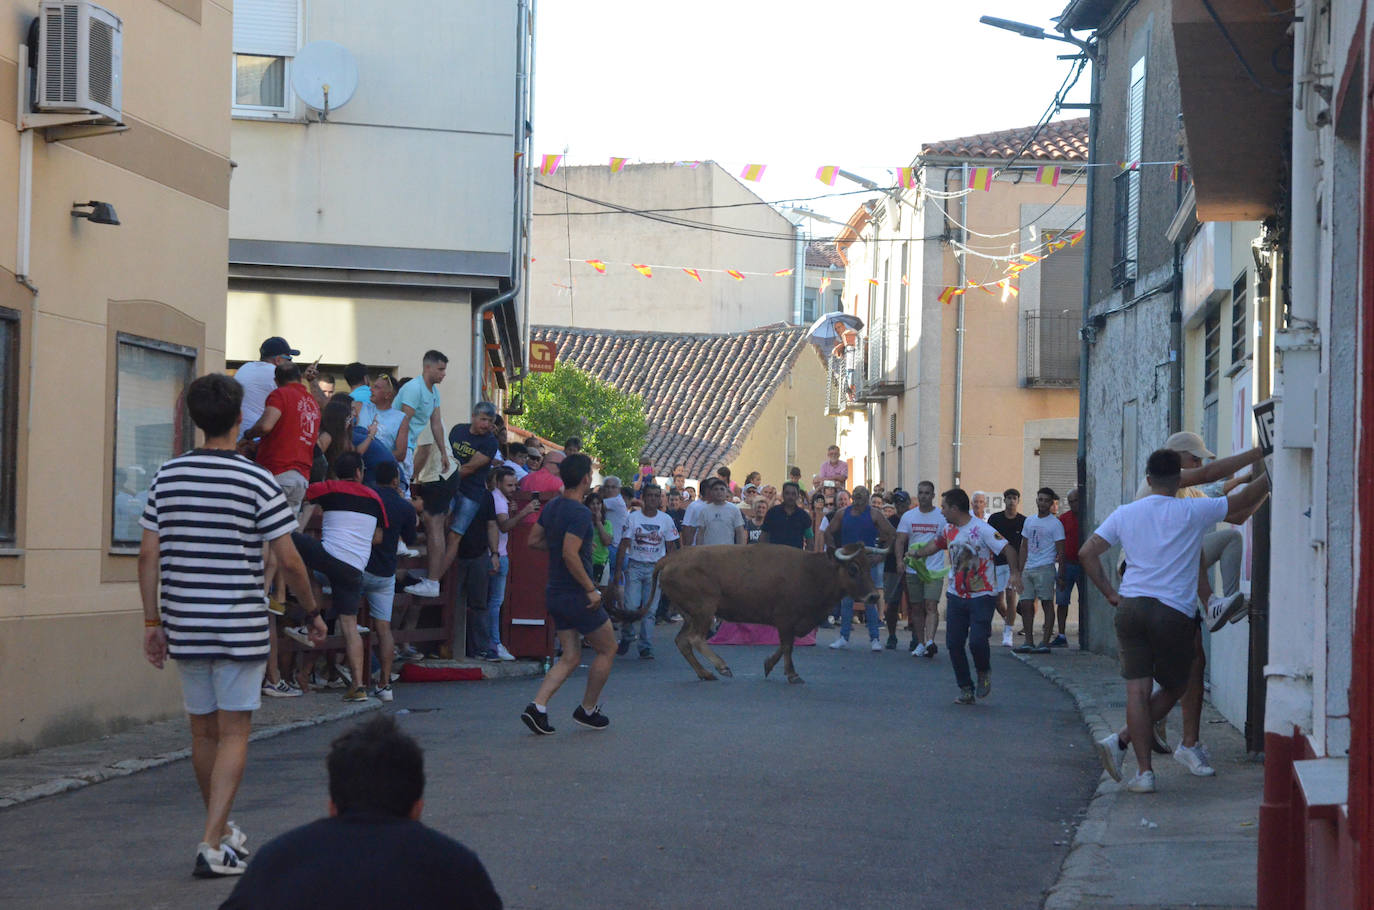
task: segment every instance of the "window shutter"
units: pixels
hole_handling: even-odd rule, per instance
[[[1077,440],[1042,439],[1040,443],[1040,485],[1054,490],[1061,498],[1061,504],[1069,490],[1076,486],[1077,478]],[[1061,508],[1068,507],[1064,503]]]
[[[235,53],[290,57],[295,55],[299,49],[298,38],[298,0],[235,0],[233,17],[234,49]]]
[[[1128,165],[1136,165],[1129,178],[1129,210],[1126,239],[1127,278],[1137,277],[1139,217],[1140,205],[1140,168],[1138,164],[1142,158],[1146,63],[1143,55],[1132,67],[1128,103],[1127,138],[1125,160]]]

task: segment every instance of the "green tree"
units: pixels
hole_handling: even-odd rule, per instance
[[[559,361],[552,373],[532,373],[525,382],[526,413],[520,423],[524,428],[560,444],[569,437],[576,436],[582,439],[585,452],[600,461],[602,473],[628,480],[638,469],[638,458],[648,437],[648,424],[641,396],[624,392],[572,364]]]

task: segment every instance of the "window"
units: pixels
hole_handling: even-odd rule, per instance
[[[234,72],[233,107],[244,113],[282,113],[291,110],[290,98],[287,90],[291,60],[299,48],[299,0],[237,0],[234,9],[234,29],[233,44]]]
[[[13,545],[16,540],[17,501],[16,492],[16,472],[18,421],[18,373],[20,330],[19,312],[6,308],[0,308],[0,544]]]
[[[1208,449],[1215,451],[1217,446],[1217,439],[1219,412],[1219,392],[1221,367],[1221,321],[1219,307],[1214,306],[1205,318],[1204,327],[1204,376],[1203,389],[1204,399],[1202,436]]]
[[[1235,366],[1243,362],[1249,353],[1248,308],[1248,275],[1243,271],[1233,286],[1232,297],[1231,332],[1231,364]]]
[[[819,318],[822,313],[818,311],[818,292],[817,288],[805,287],[803,293],[802,324],[809,325]]]
[[[1026,382],[1028,386],[1058,385],[1072,386],[1077,384],[1080,371],[1080,345],[1078,336],[1081,320],[1084,255],[1082,245],[1063,248],[1041,262],[1038,310],[1026,313]],[[1044,241],[1052,241],[1069,233],[1065,231],[1044,231],[1042,237]]]
[[[117,338],[114,474],[111,545],[115,547],[137,547],[142,534],[138,523],[153,475],[164,461],[194,446],[194,430],[185,402],[185,392],[195,374],[196,350],[122,333]]]
[[[1128,93],[1128,115],[1126,144],[1124,160],[1128,166],[1126,182],[1128,188],[1129,212],[1126,222],[1126,242],[1125,247],[1126,277],[1133,280],[1137,275],[1140,196],[1140,166],[1143,150],[1143,125],[1145,110],[1145,85],[1146,65],[1144,55],[1131,68],[1130,85]]]

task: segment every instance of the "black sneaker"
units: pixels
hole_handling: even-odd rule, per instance
[[[619,642],[616,652],[618,656],[625,656],[628,652],[631,643],[627,640],[623,640]]]
[[[532,732],[541,735],[553,734],[556,730],[549,721],[547,712],[539,712],[534,703],[530,703],[521,714],[521,719]]]
[[[886,641],[886,649],[891,650],[895,650],[897,647],[898,641],[895,634],[889,634],[889,635]]]
[[[213,848],[202,842],[198,847],[192,876],[199,878],[212,878],[242,875],[246,870],[247,864],[234,850],[224,846]]]
[[[641,650],[639,653],[639,660],[654,660],[654,655],[651,650]]]
[[[932,642],[928,642],[926,648],[925,657],[930,658],[934,658],[938,652],[938,645]]]
[[[599,704],[589,713],[579,704],[572,715],[575,722],[581,725],[592,729],[601,730],[609,726],[609,720],[600,710]]]
[[[959,705],[971,705],[975,703],[975,690],[970,687],[968,688],[961,688],[959,697],[955,699],[954,704]]]
[[[979,671],[977,677],[976,696],[979,698],[985,698],[990,694],[991,688],[991,676],[990,671]]]

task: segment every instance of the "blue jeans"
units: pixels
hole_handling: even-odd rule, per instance
[[[476,515],[481,507],[481,501],[468,498],[459,493],[455,496],[451,506],[452,516],[450,530],[461,535],[466,533]]]
[[[634,622],[622,623],[620,631],[620,641],[629,641],[635,638],[635,626],[638,626],[638,648],[641,653],[652,652],[651,630],[654,624],[654,607],[659,592],[653,592],[652,575],[656,564],[631,559],[627,559],[625,570],[625,610],[636,611],[647,606],[647,611],[643,619]],[[651,592],[655,595],[651,601]]]
[[[840,615],[840,634],[845,641],[849,640],[855,602],[852,598],[846,598],[841,602]],[[881,628],[881,623],[876,604],[869,602],[865,602],[865,618],[870,640],[875,641],[879,639]],[[876,561],[870,568],[870,575],[878,591],[883,591],[883,576],[884,568],[881,561]]]
[[[962,688],[971,688],[974,684],[970,674],[968,656],[964,645],[972,652],[974,668],[980,672],[990,671],[990,639],[992,618],[995,612],[995,597],[989,594],[967,599],[946,593],[946,646],[958,685]]]
[[[1083,594],[1083,575],[1081,565],[1076,563],[1064,563],[1061,570],[1064,581],[1063,587],[1056,589],[1055,601],[1057,606],[1068,606],[1075,586],[1079,588],[1080,602]]]
[[[486,618],[489,650],[496,650],[500,645],[500,627],[501,609],[505,596],[509,571],[509,556],[499,556],[499,572],[489,576],[489,586]]]

